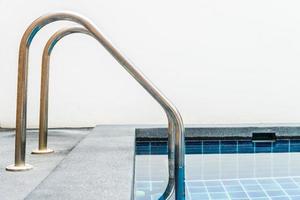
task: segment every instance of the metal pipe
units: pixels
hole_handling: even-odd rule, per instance
[[[39,130],[39,142],[38,149],[33,150],[31,154],[48,154],[54,152],[54,150],[50,149],[47,146],[48,132],[48,104],[49,82],[49,73],[50,57],[53,49],[57,42],[67,35],[75,33],[81,33],[89,35],[93,37],[93,36],[87,29],[80,27],[74,27],[70,28],[65,28],[60,30],[53,34],[47,42],[44,48],[43,52],[42,61],[41,79],[40,102],[40,107]]]
[[[174,191],[175,185],[175,171],[174,165],[175,165],[174,161],[174,157],[175,151],[174,153],[175,147],[174,149],[175,145],[174,140],[175,142],[174,133],[174,125],[171,117],[167,114],[168,122],[168,170],[169,174],[167,187],[162,195],[159,199],[160,200],[164,200],[169,198],[167,197],[173,196],[171,195]]]
[[[19,171],[31,169],[32,167],[25,163],[26,133],[26,119],[27,97],[27,85],[28,63],[28,59],[29,47],[34,37],[39,30],[46,25],[55,21],[66,20],[76,22],[80,24],[86,28],[108,51],[131,75],[164,109],[170,119],[171,119],[174,126],[174,137],[173,135],[175,145],[174,166],[174,182],[175,200],[181,200],[185,199],[185,185],[184,181],[185,175],[185,155],[184,132],[184,125],[180,114],[173,104],[137,69],[125,56],[113,46],[93,24],[86,19],[73,13],[67,12],[63,12],[61,13],[57,13],[45,15],[37,19],[28,27],[23,36],[20,44],[19,53],[18,85],[17,102],[16,129],[15,154],[15,164],[7,167],[6,169],[12,171]],[[171,193],[165,199],[170,199],[173,193]]]

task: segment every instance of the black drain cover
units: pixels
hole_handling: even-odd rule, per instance
[[[256,133],[252,133],[252,142],[275,142],[276,140],[276,133],[274,132],[254,132]]]

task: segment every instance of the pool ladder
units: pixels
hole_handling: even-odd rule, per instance
[[[176,108],[125,56],[117,49],[111,43],[96,27],[96,26],[87,19],[77,14],[70,12],[59,12],[42,16],[31,23],[23,35],[20,43],[19,50],[18,75],[17,98],[16,126],[15,147],[15,163],[7,167],[6,170],[11,171],[22,171],[31,169],[34,167],[25,163],[26,136],[27,100],[27,85],[29,48],[33,39],[38,31],[46,25],[56,21],[66,20],[80,24],[84,28],[69,28],[60,30],[53,35],[46,44],[43,54],[41,87],[40,114],[39,141],[39,149],[32,151],[37,154],[50,153],[54,151],[47,148],[48,110],[48,96],[49,74],[49,61],[51,52],[56,43],[63,37],[73,33],[82,33],[87,34],[95,38],[127,71],[162,107],[166,113],[168,121],[168,159],[169,177],[168,184],[160,200],[175,198],[177,200],[185,200],[185,154],[184,131],[184,125],[180,114]]]

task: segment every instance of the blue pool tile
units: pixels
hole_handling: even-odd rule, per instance
[[[194,141],[187,141],[185,142],[186,146],[202,146],[203,141],[201,139],[200,141],[198,140]]]
[[[202,181],[188,181],[187,184],[188,186],[195,187],[201,187],[205,186],[204,182]]]
[[[221,153],[237,153],[237,141],[228,141],[224,140],[226,141],[221,141]]]
[[[272,197],[281,196],[285,196],[285,193],[281,190],[269,190],[271,191],[267,191],[265,192],[269,195],[268,196]]]
[[[221,181],[205,181],[205,185],[208,187],[213,186],[211,187],[216,187],[217,186],[222,187],[222,185]]]
[[[189,187],[189,191],[192,193],[206,193],[207,191],[208,190],[204,187]]]
[[[136,145],[136,154],[139,155],[146,155],[151,154],[150,142],[137,142]]]
[[[300,190],[298,189],[293,189],[291,190],[285,190],[285,192],[291,196],[300,196]]]
[[[272,200],[291,200],[289,197],[285,196],[282,196],[278,197],[271,197]]]
[[[291,145],[300,145],[300,139],[290,139],[289,142],[290,140]]]
[[[148,187],[150,185],[150,181],[136,181],[135,185],[136,183],[136,186],[141,187]]]
[[[209,198],[208,194],[191,194],[191,200],[209,200]]]
[[[161,187],[159,188],[164,187],[168,184],[165,182],[152,182],[151,185],[152,183],[152,187]]]
[[[201,142],[200,144],[189,143],[191,144],[187,144],[186,147],[186,153],[189,154],[202,154],[202,146]]]
[[[231,192],[233,193],[229,193],[230,198],[233,199],[243,199],[247,198],[247,194],[244,192]]]
[[[257,185],[257,181],[253,179],[243,179],[239,181],[242,183],[240,184],[247,185]]]
[[[291,200],[300,200],[300,196],[291,196]]]
[[[226,191],[231,192],[240,192],[245,191],[242,189],[244,188],[238,185],[234,185],[232,186],[225,186],[226,190]]]
[[[249,197],[254,198],[258,198],[267,197],[267,195],[262,191],[249,191],[247,192]]]
[[[290,152],[300,152],[300,140],[290,140]]]
[[[272,147],[272,143],[268,142],[258,142],[260,143],[255,143],[255,153],[268,153],[272,152],[271,147]]]
[[[257,182],[263,185],[266,184],[276,184],[276,182],[274,180],[270,179],[258,179]]]
[[[228,197],[226,193],[209,193],[210,198],[214,200],[216,200],[219,199],[217,200],[222,199],[228,199]]]
[[[188,145],[193,144],[197,145],[201,145],[203,142],[203,140],[185,140],[185,144]]]
[[[238,141],[238,153],[254,153],[254,143],[251,141]]]
[[[289,183],[293,183],[293,180],[290,178],[276,178],[276,180],[275,178],[276,182],[280,183],[278,184]]]
[[[206,154],[213,154],[220,153],[220,148],[219,141],[203,141],[203,153]]]
[[[244,188],[248,191],[262,191],[262,188],[258,185],[244,185]]]
[[[293,179],[296,183],[300,183],[300,177],[294,177]]]
[[[136,144],[136,148],[150,149],[150,142],[137,142]]]
[[[154,155],[160,155],[167,154],[167,143],[165,142],[152,142],[151,145],[151,154]]]
[[[142,146],[150,146],[150,143],[152,142],[147,142],[139,141],[135,143],[137,144],[136,145],[137,147]]]
[[[265,184],[260,186],[265,190],[269,191],[270,190],[279,190],[280,188],[281,187],[277,184]]]
[[[136,153],[136,155],[150,155],[151,154],[149,150],[137,150]]]
[[[219,186],[215,187],[207,187],[207,191],[210,193],[213,192],[225,192],[224,188],[222,186]]]
[[[274,153],[281,152],[288,152],[289,150],[289,140],[277,140],[277,141],[273,143],[272,148],[272,152],[276,152]]]
[[[298,185],[297,185],[294,183],[280,183],[280,186],[284,189],[299,189]]]
[[[233,186],[240,185],[240,182],[237,180],[226,180],[222,181],[223,185],[226,186]]]

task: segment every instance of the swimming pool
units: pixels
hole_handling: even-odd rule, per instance
[[[247,199],[259,200],[268,199],[282,200],[289,199],[300,199],[300,140],[290,139],[281,139],[274,142],[263,142],[255,143],[250,140],[198,140],[186,141],[186,199],[190,200],[221,199],[234,199],[238,200]],[[136,175],[135,188],[136,200],[156,200],[163,192],[167,184],[168,177],[167,160],[167,143],[164,141],[139,141],[136,145]]]

